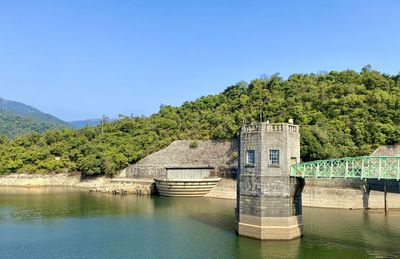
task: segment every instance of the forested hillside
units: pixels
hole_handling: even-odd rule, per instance
[[[360,73],[350,70],[320,74],[293,74],[286,81],[276,75],[269,78],[257,79],[248,84],[244,82],[231,86],[220,94],[203,97],[191,102],[186,102],[180,107],[162,106],[159,112],[149,117],[122,117],[115,121],[106,123],[103,128],[99,126],[73,130],[50,131],[43,134],[32,134],[18,137],[14,141],[3,137],[0,141],[0,173],[27,172],[37,172],[42,173],[51,172],[78,171],[88,174],[97,174],[104,173],[112,175],[130,163],[134,163],[145,156],[166,146],[176,139],[227,139],[236,137],[242,123],[258,120],[261,111],[264,119],[273,122],[284,122],[291,118],[301,126],[301,155],[303,160],[311,160],[335,157],[364,155],[370,153],[378,144],[390,144],[400,142],[400,76],[386,75],[366,67]]]
[[[70,125],[55,117],[51,115],[43,113],[37,109],[19,102],[11,101],[0,98],[0,135],[4,135],[10,137],[14,137],[19,135],[28,133],[32,132],[36,132],[41,133],[51,129],[59,129],[63,128],[70,127]]]

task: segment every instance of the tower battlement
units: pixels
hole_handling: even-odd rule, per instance
[[[242,126],[241,133],[249,133],[256,132],[262,130],[264,130],[270,132],[282,132],[286,131],[294,133],[298,133],[299,131],[299,126],[297,125],[286,123],[268,123],[264,122],[266,123],[256,123],[246,124]]]

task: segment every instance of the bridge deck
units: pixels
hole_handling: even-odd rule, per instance
[[[291,177],[314,178],[345,178],[368,179],[381,179],[400,180],[400,156],[378,156],[376,157],[365,156],[361,157],[349,157],[334,159],[313,161],[296,164],[291,165]]]

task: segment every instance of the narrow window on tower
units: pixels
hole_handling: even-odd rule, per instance
[[[269,166],[279,166],[280,164],[280,154],[279,150],[271,149],[269,151]]]
[[[247,150],[247,164],[251,164],[251,165],[255,164],[255,151],[253,150]]]

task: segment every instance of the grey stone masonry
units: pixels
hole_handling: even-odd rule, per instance
[[[147,156],[135,164],[124,169],[125,177],[130,178],[152,179],[155,178],[166,178],[168,169],[175,170],[175,169],[200,170],[208,168],[208,169],[212,169],[213,176],[218,176],[223,177],[232,175],[236,176],[237,163],[236,163],[237,145],[238,147],[236,140],[227,140],[223,141],[217,140],[176,140],[167,147]],[[182,170],[180,171],[183,173],[186,171]],[[195,146],[191,146],[194,142]]]
[[[237,210],[238,230],[239,234],[259,239],[292,239],[302,236],[301,207],[301,193],[304,186],[304,179],[290,178],[290,164],[300,162],[300,141],[299,126],[285,123],[260,123],[246,125],[242,127],[239,138],[239,172],[237,182]]]

